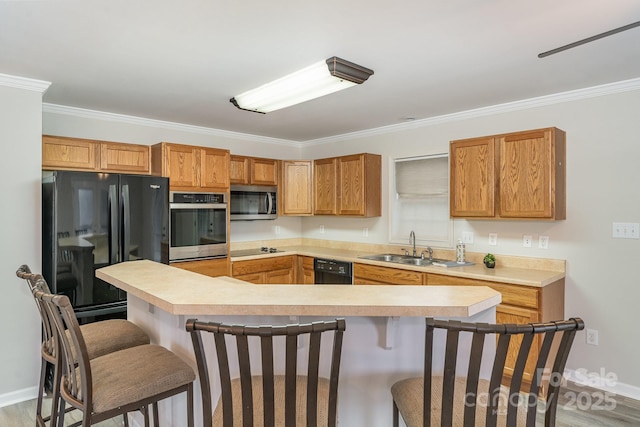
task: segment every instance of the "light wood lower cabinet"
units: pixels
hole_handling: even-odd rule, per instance
[[[221,259],[197,260],[191,261],[171,263],[171,266],[180,268],[212,277],[225,276],[229,276],[229,261],[228,258]]]
[[[425,273],[415,271],[365,264],[353,263],[353,281],[354,285],[421,285],[425,284]]]
[[[564,319],[564,278],[544,287],[533,287],[449,276],[426,273],[426,285],[469,286],[488,286],[502,294],[502,303],[496,307],[496,323],[509,323],[513,324],[551,321]],[[516,340],[510,346],[505,367],[505,379],[508,380],[516,362],[517,354],[514,347]],[[526,388],[530,383],[535,369],[534,359],[530,356],[527,362],[523,382]],[[541,342],[536,337],[532,348],[539,352]]]
[[[296,277],[296,255],[273,257],[249,260],[232,262],[232,276],[237,279],[256,284],[291,284],[295,283]]]
[[[298,276],[297,281],[298,283],[307,285],[308,284],[312,285],[315,284],[314,258],[306,256],[298,256]]]

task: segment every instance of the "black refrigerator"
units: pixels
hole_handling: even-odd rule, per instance
[[[53,293],[64,294],[69,297],[79,320],[84,323],[105,318],[126,317],[126,293],[95,277],[95,270],[105,266],[131,260],[146,259],[168,263],[168,247],[169,183],[167,178],[139,175],[62,171],[44,171],[42,183],[43,259],[43,274]]]

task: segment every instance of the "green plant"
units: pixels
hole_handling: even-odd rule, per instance
[[[496,260],[494,255],[490,253],[489,253],[487,254],[486,254],[483,260],[484,263],[495,263],[495,259]]]

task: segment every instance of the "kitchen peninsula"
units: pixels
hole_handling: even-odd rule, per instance
[[[188,318],[195,317],[203,321],[217,320],[232,323],[257,324],[282,324],[340,317],[346,318],[347,328],[344,341],[340,377],[338,410],[340,423],[344,425],[374,425],[382,419],[391,420],[390,387],[396,380],[421,373],[423,359],[424,316],[464,318],[473,321],[495,322],[495,308],[501,301],[501,294],[485,286],[458,287],[438,286],[340,286],[254,285],[227,277],[214,278],[146,260],[141,260],[108,266],[96,271],[96,276],[128,293],[128,317],[150,334],[153,342],[167,347],[196,367],[189,335],[184,326]],[[161,419],[175,423],[184,419],[185,397],[178,397],[161,406]],[[201,400],[196,398],[196,421],[201,418]],[[219,395],[218,385],[213,382],[213,398],[215,402]]]

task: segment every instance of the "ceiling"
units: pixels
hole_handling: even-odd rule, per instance
[[[210,0],[161,0],[27,1],[0,1],[0,74],[44,80],[52,83],[42,98],[45,103],[81,108],[302,142],[515,101],[640,77],[640,27],[539,60],[538,53],[640,20],[640,0],[519,0],[413,0],[393,2],[374,0],[324,1],[256,0],[232,1]],[[228,100],[235,95],[331,56],[338,56],[374,70],[375,74],[364,84],[308,102],[263,115],[236,109]]]

